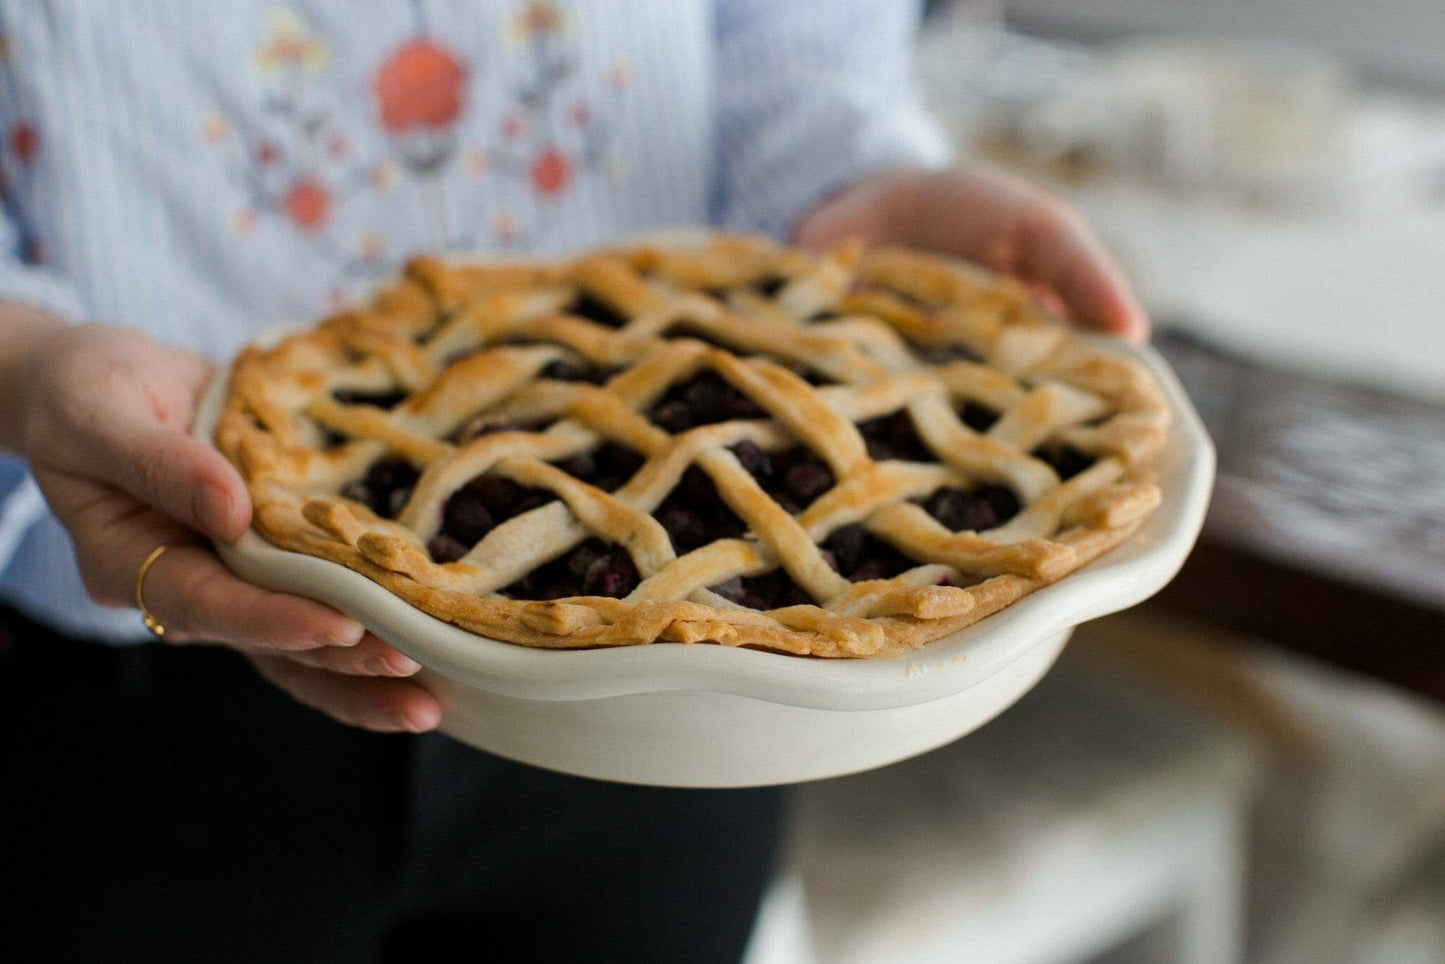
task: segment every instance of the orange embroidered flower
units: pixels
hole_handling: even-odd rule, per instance
[[[287,214],[297,226],[307,231],[314,231],[323,226],[329,215],[331,206],[331,194],[326,185],[314,179],[304,178],[295,183],[287,192],[283,199],[283,206]]]
[[[533,185],[538,192],[547,197],[553,197],[562,192],[570,182],[572,174],[572,165],[561,153],[554,149],[549,149],[542,152],[533,163],[530,172]]]
[[[378,99],[383,127],[396,135],[422,128],[444,128],[455,124],[464,109],[464,86],[468,75],[466,66],[447,50],[426,39],[418,39],[403,45],[381,66],[374,80],[374,89]]]

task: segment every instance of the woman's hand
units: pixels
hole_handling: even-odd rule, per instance
[[[101,325],[52,327],[29,348],[22,422],[24,449],[37,483],[74,541],[79,568],[91,597],[108,606],[132,606],[136,574],[147,555],[160,544],[171,544],[145,577],[145,603],[166,628],[165,643],[218,642],[244,652],[264,677],[299,700],[345,723],[380,731],[425,731],[436,726],[440,712],[434,697],[406,678],[420,667],[338,611],[301,597],[263,590],[234,577],[205,544],[202,536],[232,542],[248,528],[251,512],[248,490],[236,470],[220,453],[186,434],[212,367],[199,355],[160,344],[136,331]]]
[[[896,243],[958,255],[1030,284],[1050,308],[1083,324],[1139,342],[1148,338],[1149,322],[1117,264],[1074,210],[1042,189],[1002,172],[981,167],[938,172],[896,171],[867,177],[820,205],[804,219],[797,232],[799,243],[820,248],[854,235],[875,243]]]

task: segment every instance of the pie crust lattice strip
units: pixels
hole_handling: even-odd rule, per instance
[[[368,304],[236,359],[214,441],[245,475],[255,504],[254,527],[272,543],[347,565],[436,617],[494,639],[554,649],[706,641],[824,657],[896,656],[969,625],[1081,566],[1128,537],[1160,500],[1151,465],[1168,434],[1169,411],[1154,379],[1134,360],[1102,350],[1045,316],[1022,286],[941,257],[851,243],[819,255],[749,237],[723,236],[693,250],[640,246],[605,250],[558,263],[455,263],[421,257]]]

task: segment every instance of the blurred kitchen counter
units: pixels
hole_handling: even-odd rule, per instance
[[[1165,331],[1155,343],[1179,375],[1214,438],[1219,454],[1219,480],[1200,545],[1173,584],[1159,596],[1160,604],[1396,684],[1445,702],[1445,406],[1284,372],[1251,363],[1185,335]]]

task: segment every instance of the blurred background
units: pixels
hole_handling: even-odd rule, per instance
[[[1220,477],[1200,547],[1170,588],[1142,608],[1080,628],[1058,667],[1014,709],[959,744],[879,772],[802,787],[786,876],[771,899],[751,952],[753,964],[811,961],[1162,962],[1445,962],[1445,4],[1434,0],[966,0],[932,4],[918,54],[918,77],[961,152],[1031,175],[1078,205],[1122,259],[1158,325],[1156,344],[1184,381],[1218,445]]]

